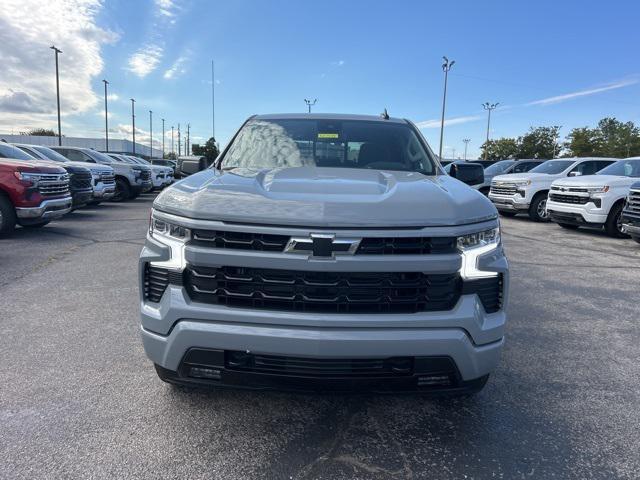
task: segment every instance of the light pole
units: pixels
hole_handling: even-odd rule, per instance
[[[308,108],[308,113],[311,113],[311,107],[317,103],[317,98],[313,100],[313,102],[307,99],[304,99],[304,101],[306,104]]]
[[[212,96],[212,138],[216,139],[215,138],[215,89],[214,84],[215,86],[214,71],[214,62],[212,59],[211,66],[211,74]]]
[[[57,109],[58,131],[58,142],[61,147],[61,125],[60,102],[59,77],[58,55],[63,52],[55,46],[50,47],[55,53],[56,80],[57,104]]]
[[[181,138],[180,127],[180,123],[178,123],[177,131],[178,135],[178,154],[179,156],[182,155],[181,148]]]
[[[463,141],[465,145],[464,156],[464,161],[468,160],[467,159],[467,152],[468,144],[470,141],[470,139],[468,138],[464,138]]]
[[[444,124],[446,101],[448,74],[449,71],[455,63],[455,60],[451,61],[445,56],[443,56],[443,62],[442,67],[444,74],[444,89],[442,110],[441,123],[440,141],[439,150],[439,156],[440,160],[442,159],[443,139]]]
[[[190,123],[188,123],[187,126],[186,146],[186,155],[189,155],[190,134]]]
[[[132,97],[131,99],[132,115],[132,126],[133,146],[133,154],[134,156],[136,152],[135,133],[135,112],[134,107],[135,101]]]
[[[162,157],[164,160],[165,152],[165,120],[163,117],[162,120]]]
[[[108,120],[107,99],[107,85],[110,83],[105,79],[101,80],[104,84],[104,93],[105,115],[105,148],[106,152],[109,152],[108,133]]]
[[[487,130],[486,135],[486,139],[484,156],[484,160],[487,160],[488,152],[488,145],[490,130],[490,126],[491,114],[492,110],[496,109],[500,102],[493,103],[485,102],[482,106],[488,113]]]
[[[174,145],[174,126],[171,126],[171,151],[175,156]]]
[[[149,110],[150,122],[150,141],[149,139],[150,145],[150,158],[153,158],[152,147],[153,143],[152,128],[152,112],[153,111]]]

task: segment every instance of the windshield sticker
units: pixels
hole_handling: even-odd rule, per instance
[[[321,139],[335,139],[339,138],[339,134],[337,133],[318,133],[318,138]]]

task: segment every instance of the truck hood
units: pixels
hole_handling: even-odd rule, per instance
[[[629,186],[638,181],[638,178],[621,176],[607,175],[588,175],[586,176],[572,177],[559,179],[553,182],[553,185],[569,187],[590,187],[613,186]]]
[[[518,173],[516,174],[508,174],[498,175],[493,177],[492,181],[497,182],[518,182],[531,180],[531,183],[542,183],[546,182],[551,183],[558,176],[540,173]]]
[[[91,171],[92,174],[97,174],[105,172],[113,173],[113,169],[110,166],[101,164],[94,164],[87,162],[82,162],[70,161],[63,164],[65,167],[69,165],[77,167],[83,167]]]
[[[0,167],[14,171],[30,172],[37,173],[44,173],[67,174],[66,170],[58,162],[39,160],[27,160],[29,161],[22,160],[1,158],[0,161]]]
[[[484,195],[448,175],[428,176],[413,172],[400,172],[339,168],[296,167],[270,170],[235,169],[224,173],[209,169],[190,176],[162,192],[154,201],[154,208],[165,212],[196,219],[214,220],[257,224],[341,227],[445,226],[469,224],[497,218],[497,210]]]

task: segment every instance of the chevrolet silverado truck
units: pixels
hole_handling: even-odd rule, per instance
[[[624,233],[629,235],[636,242],[640,243],[640,182],[635,182],[630,188],[622,213],[622,229]]]
[[[92,200],[93,196],[92,175],[91,170],[81,164],[68,161],[57,165],[65,169],[69,175],[70,179],[70,191],[72,198],[72,203],[73,209],[84,207]],[[20,150],[18,157],[18,151],[11,157],[26,160],[38,159],[41,161],[52,161],[28,146],[20,144],[12,144],[11,148]],[[0,150],[4,147],[0,145]]]
[[[527,213],[532,220],[539,222],[549,222],[549,217],[546,207],[548,194],[553,181],[562,178],[594,174],[617,160],[612,158],[586,158],[556,159],[547,161],[525,173],[500,175],[493,177],[489,197],[503,216],[514,216],[520,213]]]
[[[153,177],[153,170],[148,166],[139,164],[133,157],[125,154],[107,153],[106,155],[112,158],[117,161],[127,164],[132,165],[134,169],[141,169],[141,178],[145,179],[145,184],[144,188],[140,191],[136,192],[131,198],[135,198],[141,193],[146,193],[150,191],[154,188]]]
[[[138,164],[147,166],[151,168],[153,188],[159,190],[164,188],[172,183],[174,179],[174,172],[172,168],[159,165],[155,165],[144,159],[134,156],[129,155],[126,157]]]
[[[553,181],[546,206],[550,219],[564,228],[573,229],[583,226],[594,227],[604,229],[611,237],[628,237],[623,230],[622,213],[623,207],[631,186],[640,179],[640,157],[617,161],[593,175],[561,179]]]
[[[69,188],[69,175],[64,169],[49,162],[41,162],[31,159],[27,161],[18,159],[0,158],[0,237],[12,232],[16,224],[26,227],[38,228],[48,224],[52,219],[61,217],[72,210],[72,201]]]
[[[501,242],[498,212],[484,195],[444,172],[416,125],[405,119],[354,115],[282,114],[253,116],[240,128],[214,165],[163,190],[154,201],[147,238],[139,260],[141,334],[144,348],[162,381],[185,386],[242,387],[258,389],[349,390],[468,393],[480,390],[498,364],[504,341],[509,268]]]
[[[37,158],[64,163],[63,167],[70,165],[84,166],[90,170],[91,175],[92,197],[88,204],[96,205],[105,200],[111,199],[115,194],[115,176],[113,168],[107,165],[97,164],[86,162],[74,162],[48,147],[39,145],[14,144],[28,153]],[[73,187],[73,179],[72,181],[72,189]]]
[[[51,146],[52,149],[69,159],[74,161],[85,162],[102,165],[107,165],[113,168],[115,176],[115,193],[110,200],[118,202],[134,198],[144,191],[149,191],[152,187],[150,172],[139,166],[134,166],[120,160],[115,159],[110,156],[89,148]]]

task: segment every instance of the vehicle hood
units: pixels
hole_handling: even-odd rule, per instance
[[[559,179],[553,182],[553,185],[571,187],[589,187],[612,186],[629,186],[638,181],[638,178],[632,177],[609,175],[588,175],[586,176],[572,177]]]
[[[413,172],[396,172],[358,169],[336,168],[297,167],[259,171],[240,169],[224,172],[209,169],[190,176],[162,192],[154,201],[154,209],[191,218],[256,224],[339,227],[445,226],[469,224],[497,218],[497,210],[484,195],[446,174],[432,177]]]
[[[87,165],[91,165],[84,162],[67,162],[63,163],[58,163],[58,165],[62,167],[70,173],[91,173],[91,168]]]
[[[64,163],[65,166],[70,165],[79,167],[83,167],[89,170],[92,174],[107,173],[113,174],[113,169],[109,165],[99,164],[94,164],[87,162],[79,162],[71,161]]]
[[[516,174],[506,174],[494,176],[492,180],[494,182],[518,182],[531,180],[531,183],[544,183],[546,182],[551,183],[556,177],[557,179],[557,175],[553,175],[538,173],[518,173]]]
[[[40,173],[46,173],[67,174],[66,170],[58,162],[41,160],[23,160],[2,158],[0,161],[0,168],[5,170],[16,171]]]

